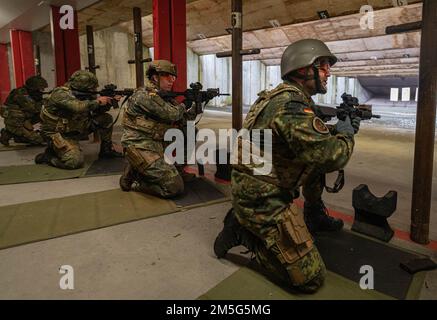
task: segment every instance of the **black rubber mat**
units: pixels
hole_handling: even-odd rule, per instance
[[[188,206],[221,199],[226,197],[225,195],[211,184],[207,182],[201,178],[197,178],[192,181],[185,183],[185,189],[184,194],[172,199],[178,206]]]
[[[316,237],[316,245],[325,262],[327,269],[343,276],[357,283],[359,283],[364,274],[360,274],[360,268],[365,265],[372,266],[374,273],[374,289],[380,292],[398,299],[405,299],[409,289],[413,276],[400,267],[400,263],[405,263],[413,259],[422,257],[422,256],[407,252],[363,237],[347,231],[342,231],[337,233],[321,234]]]
[[[101,159],[95,160],[92,164],[88,169],[85,175],[85,176],[104,175],[117,174],[121,174],[123,171],[125,164],[125,159],[123,158],[115,158],[111,159]]]

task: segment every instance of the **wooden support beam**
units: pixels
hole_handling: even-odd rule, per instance
[[[244,49],[240,51],[240,55],[244,56],[247,55],[259,54],[262,51],[259,49]],[[231,57],[232,55],[232,51],[224,51],[226,52],[217,53],[216,56],[218,58]]]
[[[96,74],[96,69],[100,68],[100,66],[96,65],[95,62],[95,51],[94,42],[93,27],[89,25],[86,26],[87,47],[88,61],[88,65],[87,69],[94,74]]]
[[[141,9],[137,7],[133,7],[133,15],[135,46],[135,60],[136,80],[136,84],[137,88],[144,86],[144,74],[143,55],[142,32]]]
[[[429,243],[429,228],[431,204],[432,187],[434,156],[435,129],[437,98],[437,47],[435,44],[435,39],[437,32],[437,1],[433,0],[423,0],[421,47],[418,100],[415,143],[415,149],[413,183],[411,215],[411,239],[416,242],[423,244]]]
[[[421,29],[422,27],[422,21],[418,21],[414,22],[397,25],[391,26],[386,27],[386,34],[392,34],[408,32],[416,31]]]
[[[232,127],[237,130],[242,129],[242,117],[243,113],[242,104],[242,57],[241,53],[242,47],[242,25],[243,21],[242,6],[242,0],[232,0],[231,24],[232,28]]]
[[[34,47],[35,55],[35,60],[34,65],[35,63],[35,71],[36,75],[42,76],[41,75],[41,62],[40,47],[39,45],[35,45]]]

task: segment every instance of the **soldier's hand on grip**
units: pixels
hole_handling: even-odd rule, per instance
[[[355,133],[354,127],[352,126],[351,121],[349,116],[346,116],[344,120],[338,120],[337,124],[335,126],[337,132],[341,134],[343,134],[354,135]]]
[[[111,100],[113,100],[109,97],[105,96],[101,96],[97,98],[97,100],[99,104],[104,106],[110,104],[111,104]]]
[[[359,117],[354,117],[351,122],[352,127],[354,128],[354,132],[355,134],[358,133],[360,126],[361,118]]]

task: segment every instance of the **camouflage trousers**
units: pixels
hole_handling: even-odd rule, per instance
[[[177,167],[166,162],[162,154],[154,151],[137,148],[132,145],[125,148],[126,158],[136,173],[136,185],[132,190],[165,198],[171,198],[184,192],[184,183]]]
[[[258,263],[274,276],[290,287],[307,292],[314,292],[323,284],[326,272],[326,268],[309,232],[305,223],[302,210],[292,203],[294,196],[277,187],[254,178],[246,174],[233,170],[232,175],[232,199],[234,212],[240,224],[254,234],[259,241],[253,245],[255,257]],[[308,187],[304,193],[310,193],[315,200],[320,194],[309,192]],[[319,180],[315,179],[311,182],[318,186],[320,185]]]
[[[84,156],[79,143],[81,136],[71,136],[60,133],[56,133],[52,134],[46,134],[49,140],[49,148],[48,152],[50,152],[52,156],[50,160],[50,164],[56,167],[69,170],[81,168],[84,164]],[[93,118],[93,120],[89,128],[89,130],[86,134],[96,132],[99,134],[102,144],[112,142],[112,123],[113,119],[111,115],[107,113],[103,113]]]
[[[10,135],[17,141],[15,142],[20,142],[38,145],[39,144],[43,144],[44,140],[38,131],[34,131],[33,125],[39,121],[33,121],[33,119],[20,119],[22,118],[15,119],[11,119],[7,118],[5,121],[5,128]]]

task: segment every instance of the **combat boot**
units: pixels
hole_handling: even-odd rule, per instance
[[[0,143],[4,145],[5,146],[9,146],[9,141],[13,136],[9,131],[4,128],[0,130]]]
[[[102,141],[99,154],[99,159],[105,159],[118,158],[122,158],[123,156],[123,154],[119,152],[116,151],[113,147],[112,142],[106,142]]]
[[[38,164],[50,164],[51,159],[54,157],[54,153],[48,148],[46,148],[44,152],[39,154],[35,157],[35,163]]]
[[[240,224],[235,216],[233,209],[228,211],[228,212],[224,220],[224,226],[222,230],[217,237],[214,243],[214,251],[216,255],[219,259],[225,257],[226,253],[232,248],[241,245],[245,246],[249,251],[254,252],[257,244],[260,240],[254,235],[249,231],[242,226]]]
[[[313,203],[305,202],[304,207],[304,216],[306,224],[311,234],[318,232],[329,231],[338,231],[342,229],[344,225],[343,221],[341,219],[337,219],[328,215],[328,212],[322,200]]]
[[[121,177],[120,176],[119,184],[122,191],[131,191],[132,187],[133,182],[134,184],[135,178],[135,171],[133,167],[132,167],[130,163],[127,163],[125,166],[124,171]]]

